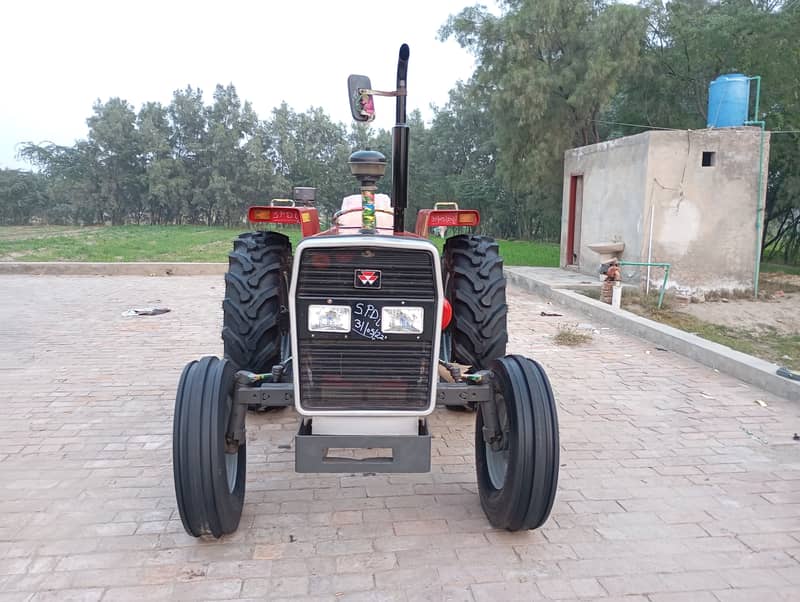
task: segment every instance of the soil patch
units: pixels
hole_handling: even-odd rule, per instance
[[[690,304],[686,306],[671,304],[672,309],[692,316],[705,322],[733,328],[740,328],[756,334],[764,334],[777,333],[783,335],[797,335],[800,331],[800,292],[758,301],[741,299]]]
[[[795,370],[800,370],[800,276],[780,273],[761,274],[759,300],[738,295],[728,297],[723,294],[709,295],[710,300],[700,303],[682,303],[668,295],[662,308],[656,308],[657,295],[644,296],[635,291],[624,291],[622,302],[623,309],[697,335],[740,351]],[[591,291],[587,295],[597,298],[597,291]]]

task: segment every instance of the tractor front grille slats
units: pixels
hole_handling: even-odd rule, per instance
[[[431,360],[432,346],[430,342],[391,341],[313,340],[303,342],[301,359],[299,367],[302,405],[309,410],[373,410],[418,411],[427,408],[430,402]]]
[[[435,320],[426,317],[426,330],[419,336],[389,334],[384,340],[370,340],[355,330],[357,314],[353,314],[353,329],[349,334],[310,333],[303,322],[308,305],[330,303],[347,304],[354,308],[370,304],[376,308],[405,301],[422,303],[428,312],[438,311],[435,261],[436,251],[419,248],[332,246],[311,247],[300,252],[295,293],[295,311],[300,321],[295,361],[295,378],[299,380],[301,408],[308,411],[377,411],[422,412],[430,406],[433,371],[437,361],[433,354]],[[355,270],[380,272],[380,288],[355,287]],[[381,328],[374,321],[371,326]]]
[[[335,247],[309,249],[302,254],[298,280],[297,295],[303,297],[337,297],[371,299],[390,298],[413,299],[435,299],[435,274],[432,253],[416,250],[374,247],[361,248]],[[381,288],[373,290],[353,287],[355,269],[381,270]]]

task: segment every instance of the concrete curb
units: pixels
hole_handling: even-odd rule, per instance
[[[512,268],[504,268],[508,281],[526,290],[537,293],[564,307],[582,312],[598,323],[617,328],[624,333],[636,336],[722,372],[733,376],[745,382],[790,400],[800,401],[800,383],[776,375],[777,365],[734,350],[730,348],[663,324],[647,319],[624,310],[616,310],[606,304],[571,290],[554,288],[538,280],[517,272]]]
[[[155,262],[111,262],[107,263],[89,262],[0,262],[0,274],[7,275],[109,276],[175,276],[224,275],[228,265],[224,263]]]

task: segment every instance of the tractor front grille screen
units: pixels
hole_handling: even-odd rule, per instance
[[[388,247],[353,247],[333,245],[329,247],[313,247],[301,252],[295,292],[295,310],[298,331],[295,370],[299,382],[301,407],[310,411],[365,410],[421,412],[430,406],[433,368],[438,359],[433,357],[436,315],[439,310],[435,266],[435,250]],[[384,333],[381,325],[382,307],[405,305],[424,308],[423,333]],[[352,315],[350,332],[331,332],[309,331],[309,305],[350,306]]]
[[[432,346],[430,342],[383,341],[377,346],[371,341],[337,340],[303,341],[300,369],[302,407],[311,410],[371,410],[418,411],[427,408],[430,402],[431,362]]]

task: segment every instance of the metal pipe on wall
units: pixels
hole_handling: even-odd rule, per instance
[[[650,224],[649,233],[648,250],[647,261],[649,264],[652,260],[653,232],[654,224],[654,217],[655,207],[653,201],[653,196],[651,192],[650,215]],[[651,266],[647,265],[646,295],[649,295],[651,272]]]
[[[760,99],[761,76],[754,76],[748,79],[756,80],[756,93],[754,111],[754,120],[745,121],[745,125],[756,125],[760,127],[760,140],[758,178],[756,197],[756,245],[754,269],[754,298],[758,298],[759,287],[762,235],[762,214],[765,209],[762,205],[763,169],[765,134],[765,121],[758,119],[758,114]]]

